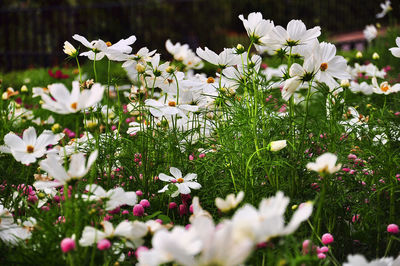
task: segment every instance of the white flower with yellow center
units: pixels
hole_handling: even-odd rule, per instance
[[[163,173],[159,173],[159,178],[160,180],[174,184],[177,188],[178,190],[174,192],[171,196],[174,197],[178,196],[180,194],[190,194],[191,190],[189,189],[200,189],[201,185],[200,184],[196,182],[197,176],[197,174],[191,173],[188,174],[184,177],[182,177],[182,172],[178,169],[174,167],[170,167],[170,172],[173,176],[169,176]],[[169,184],[165,185],[162,189],[157,192],[161,193],[167,191],[168,189]]]
[[[81,91],[77,80],[72,83],[72,90],[71,92],[67,89],[65,85],[60,83],[53,84],[48,86],[49,91],[52,98],[46,94],[40,94],[44,103],[42,104],[42,108],[47,109],[56,113],[63,114],[75,113],[79,111],[93,106],[102,100],[105,87],[98,83],[97,83],[92,86],[90,90],[86,89]]]
[[[25,130],[23,134],[22,139],[12,132],[8,133],[4,138],[5,145],[0,147],[0,151],[6,153],[11,153],[17,161],[27,165],[28,164],[36,162],[36,159],[41,157],[48,152],[46,148],[49,145],[53,145],[57,144],[60,139],[62,135],[57,135],[53,134],[51,130],[44,130],[38,138],[34,127],[30,127]]]
[[[400,90],[400,83],[398,83],[392,86],[386,81],[385,81],[378,85],[377,79],[374,77],[373,76],[372,81],[373,89],[374,93],[379,94],[383,94],[387,95],[393,93],[399,92]]]

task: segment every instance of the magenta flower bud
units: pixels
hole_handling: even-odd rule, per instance
[[[319,259],[325,259],[326,257],[327,256],[323,253],[318,253],[318,255],[317,255]]]
[[[50,207],[48,206],[43,206],[42,205],[41,210],[45,211],[49,211],[50,209]]]
[[[120,207],[118,207],[108,212],[110,214],[118,214],[120,211]]]
[[[348,159],[353,160],[357,159],[357,156],[353,154],[349,154],[348,157]]]
[[[106,215],[103,220],[105,221],[109,221],[114,217],[110,215]]]
[[[308,240],[304,240],[302,244],[303,254],[308,254],[310,252],[311,246],[311,241],[307,239]]]
[[[163,224],[163,221],[160,219],[159,219],[154,220],[160,224]]]
[[[65,238],[61,241],[60,246],[63,253],[66,253],[70,251],[75,249],[76,247],[75,241],[71,238]]]
[[[190,213],[193,213],[193,205],[190,205],[189,209]]]
[[[321,239],[323,244],[326,245],[327,245],[333,242],[334,240],[333,236],[331,234],[327,233],[323,235]]]
[[[389,224],[387,227],[387,232],[391,233],[392,234],[397,234],[399,233],[399,229],[398,225],[394,224]]]
[[[145,251],[149,250],[148,249],[148,248],[144,246],[141,246],[137,248],[135,252],[135,256],[138,257],[139,256],[140,252]]]
[[[137,190],[136,193],[137,196],[142,196],[143,194],[144,193],[140,190]]]
[[[112,124],[111,130],[113,131],[117,129],[117,126],[113,125]]]
[[[194,160],[194,156],[192,155],[193,154],[189,155],[189,160],[192,161]]]
[[[190,229],[192,225],[191,224],[187,224],[185,227],[186,230],[189,230]]]
[[[111,242],[107,239],[104,239],[100,240],[97,244],[97,248],[100,250],[106,250],[110,248],[111,246]]]
[[[354,223],[358,221],[359,221],[360,217],[360,215],[358,214],[354,215],[352,218],[352,222]]]
[[[320,248],[320,252],[325,253],[329,251],[329,248],[325,246],[324,246]]]
[[[133,208],[133,215],[139,217],[143,216],[144,214],[144,209],[142,205],[140,204],[136,204]]]
[[[129,211],[128,210],[124,210],[123,209],[122,214],[125,215],[129,214]]]
[[[201,153],[199,156],[199,158],[203,158],[207,156],[206,155],[205,153]]]
[[[143,208],[147,208],[150,207],[150,202],[146,199],[142,199],[139,204],[143,206]]]
[[[169,205],[169,209],[175,209],[177,207],[177,203],[173,202],[170,202]]]
[[[179,207],[179,212],[180,216],[182,216],[186,214],[187,214],[187,209],[185,205],[184,204],[180,204]]]

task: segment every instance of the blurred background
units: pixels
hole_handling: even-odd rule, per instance
[[[71,41],[75,46],[79,45],[71,38],[75,33],[85,36],[89,41],[99,39],[113,43],[131,35],[136,35],[138,41],[133,45],[134,51],[144,46],[165,53],[165,40],[170,39],[174,42],[187,43],[194,49],[200,46],[206,46],[216,51],[241,43],[247,43],[247,36],[242,23],[237,17],[242,13],[247,18],[248,13],[256,11],[262,12],[264,18],[273,20],[275,24],[284,26],[292,19],[302,19],[309,28],[316,25],[322,26],[323,38],[341,42],[347,50],[361,44],[358,48],[362,49],[363,38],[357,42],[357,33],[362,32],[366,25],[377,23],[375,15],[381,11],[379,4],[385,0],[225,0],[119,0],[115,1],[105,0],[88,0],[84,1],[70,0],[3,0],[0,9],[0,71],[5,72],[20,69],[27,69],[37,67],[51,67],[63,65],[66,57],[62,49],[64,41]],[[399,13],[400,0],[392,0],[393,14],[378,21],[384,29]],[[340,39],[346,33],[351,33],[349,38]]]

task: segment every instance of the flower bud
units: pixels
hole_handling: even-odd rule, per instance
[[[380,58],[379,54],[375,52],[374,52],[372,56],[372,59],[377,60]]]
[[[245,49],[243,45],[239,44],[236,46],[236,52],[237,54],[241,54],[245,52]]]
[[[345,79],[340,81],[342,82],[340,84],[342,88],[348,88],[350,85],[349,80]]]
[[[139,63],[136,65],[136,69],[138,73],[144,73],[145,71],[145,66],[143,64]]]
[[[21,88],[21,92],[28,92],[28,89],[26,85],[23,85]]]
[[[76,57],[78,53],[77,52],[77,51],[72,44],[67,41],[64,42],[64,47],[63,52],[72,57]]]
[[[362,58],[363,56],[363,55],[359,50],[356,54],[356,58]]]

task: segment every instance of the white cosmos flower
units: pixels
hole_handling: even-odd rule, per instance
[[[92,165],[95,161],[99,152],[96,149],[89,157],[86,164],[85,154],[81,153],[73,154],[70,159],[70,165],[68,171],[66,171],[59,161],[59,156],[51,154],[49,154],[48,158],[44,160],[39,163],[42,170],[46,171],[50,176],[54,178],[54,181],[36,181],[33,186],[42,188],[47,187],[57,187],[66,184],[70,181],[74,179],[79,179],[85,176],[89,171]]]
[[[19,241],[24,240],[30,237],[31,233],[26,229],[14,223],[14,219],[12,214],[10,213],[8,209],[4,208],[4,206],[0,204],[0,240],[6,244],[12,245],[16,245]]]
[[[239,15],[239,19],[242,20],[244,26],[246,30],[249,37],[253,40],[255,45],[265,45],[264,41],[268,38],[270,33],[273,29],[274,28],[274,24],[272,21],[263,19],[262,14],[259,12],[253,12],[248,15],[248,19],[246,20],[243,15]]]
[[[84,52],[79,55],[82,56],[87,56],[91,60],[96,60],[96,61],[100,60],[105,56],[109,57],[110,60],[124,61],[124,57],[120,54],[129,54],[133,49],[129,46],[136,41],[136,37],[133,35],[126,39],[123,39],[112,45],[109,42],[108,44],[101,40],[100,39],[95,41],[89,42],[85,37],[75,34],[72,38],[82,43],[86,47],[90,49],[90,51]]]
[[[400,58],[400,37],[397,37],[396,39],[396,43],[397,47],[394,47],[389,49],[393,56]]]
[[[400,255],[396,260],[392,260],[394,259],[390,257],[388,258],[382,258],[373,260],[369,263],[364,256],[359,254],[355,254],[357,255],[349,255],[347,258],[347,262],[342,265],[345,266],[396,266],[400,265]]]
[[[139,266],[144,266],[159,265],[170,262],[175,261],[182,265],[195,265],[195,261],[194,256],[199,253],[202,247],[202,242],[198,235],[197,229],[193,228],[187,230],[179,226],[175,226],[172,231],[160,230],[155,233],[152,239],[152,249],[145,251],[139,252],[138,256]]]
[[[383,18],[386,14],[392,10],[391,3],[391,1],[390,0],[386,0],[385,3],[381,3],[380,6],[382,10],[381,12],[376,15],[376,18]]]
[[[126,221],[122,221],[115,229],[111,223],[107,221],[103,221],[101,224],[104,231],[101,231],[95,228],[90,226],[86,226],[83,231],[81,239],[79,241],[80,246],[90,246],[98,242],[103,239],[116,237],[126,239],[132,242],[134,248],[140,245],[144,242],[142,238],[147,234],[148,230],[146,224],[142,222],[136,221],[132,222]]]
[[[135,205],[137,201],[137,197],[135,192],[126,192],[120,187],[115,188],[110,190],[106,192],[101,186],[94,184],[90,184],[92,185],[87,185],[85,189],[92,195],[87,195],[85,194],[81,196],[88,200],[92,201],[105,200],[106,202],[106,206],[105,210],[109,211],[123,205],[127,205],[131,206]]]
[[[313,50],[313,56],[316,57],[316,64],[319,65],[319,70],[316,74],[315,78],[321,82],[325,82],[329,86],[331,90],[339,86],[338,82],[333,78],[342,79],[348,79],[351,77],[347,71],[347,61],[341,56],[336,56],[336,49],[335,45],[325,42],[319,43],[321,44],[316,43],[316,47]]]
[[[215,204],[219,210],[220,210],[223,212],[227,212],[231,210],[231,209],[235,209],[243,199],[244,197],[244,192],[242,191],[240,191],[236,197],[234,194],[231,194],[227,195],[225,200],[221,198],[217,197],[215,200]]]
[[[337,156],[331,153],[324,153],[316,159],[315,163],[310,162],[306,166],[308,170],[317,172],[321,174],[332,174],[340,170],[342,165],[340,164],[336,165],[337,160]]]
[[[48,86],[50,93],[54,100],[50,96],[46,94],[41,94],[42,100],[45,102],[42,104],[42,108],[47,109],[56,113],[63,114],[75,113],[79,111],[93,106],[102,100],[105,87],[98,83],[97,83],[92,86],[90,90],[85,89],[81,92],[78,81],[74,81],[72,84],[72,90],[71,92],[66,88],[64,84],[59,83],[50,85]]]
[[[371,95],[374,91],[372,86],[366,82],[364,81],[360,83],[359,83],[352,81],[349,88],[353,93],[361,93],[367,95]]]
[[[0,147],[0,151],[6,153],[11,153],[17,161],[27,165],[28,164],[36,162],[36,159],[41,157],[47,153],[46,147],[49,145],[54,145],[58,143],[62,136],[62,134],[55,135],[49,130],[44,130],[38,138],[34,127],[30,127],[23,132],[22,139],[12,132],[8,133],[4,138],[5,145]]]
[[[224,68],[229,66],[233,66],[239,63],[241,59],[236,53],[235,55],[235,50],[230,48],[226,48],[219,54],[217,54],[211,50],[206,47],[205,48],[204,50],[199,47],[196,51],[197,55],[204,60],[212,64],[221,67],[219,68]]]
[[[289,224],[285,225],[284,213],[289,202],[289,198],[285,197],[282,192],[279,191],[274,197],[263,199],[260,203],[258,210],[250,204],[247,204],[236,211],[232,219],[234,229],[233,233],[236,241],[242,241],[246,239],[251,239],[255,244],[267,241],[274,237],[291,234],[299,227],[302,222],[308,219],[312,212],[313,204],[309,202],[303,204],[300,208],[295,211]]]
[[[315,57],[312,57],[304,62],[303,66],[299,65],[300,64],[295,63],[291,66],[289,70],[289,74],[290,78],[285,80],[283,88],[281,92],[282,94],[282,98],[287,102],[290,98],[296,91],[304,81],[310,81],[315,74],[318,69],[318,64],[315,59]]]
[[[134,54],[126,55],[125,54],[125,59],[122,61],[125,61],[122,66],[122,67],[136,70],[136,67],[137,63],[141,62],[144,65],[151,61],[152,57],[156,52],[156,50],[150,51],[149,50],[147,47],[142,47],[144,48],[139,49],[139,51]]]
[[[383,94],[387,95],[393,93],[399,92],[400,90],[400,83],[398,83],[392,86],[386,81],[382,82],[379,86],[376,77],[373,77],[372,80],[373,89],[374,93],[379,94]]]
[[[367,25],[365,29],[363,31],[364,36],[367,41],[370,42],[374,39],[375,39],[378,33],[378,32],[375,26],[373,25]]]
[[[188,44],[183,44],[183,45],[178,42],[176,44],[172,44],[172,42],[168,39],[165,44],[165,46],[168,52],[173,55],[174,59],[181,62],[190,69],[192,68],[197,69],[202,68],[203,66],[201,59],[190,49]]]
[[[201,185],[200,184],[196,182],[197,176],[197,174],[191,173],[188,174],[184,177],[182,177],[182,172],[178,169],[174,167],[170,167],[170,172],[173,176],[169,176],[163,173],[159,173],[159,179],[166,182],[169,182],[175,185],[175,186],[179,189],[170,196],[175,197],[181,194],[190,194],[191,190],[189,189],[200,189]],[[164,192],[169,189],[168,188],[169,185],[165,185],[162,189],[157,192],[161,193]]]
[[[306,45],[317,39],[321,34],[321,30],[319,26],[307,30],[305,24],[300,20],[292,20],[287,24],[287,28],[285,29],[281,26],[276,26],[271,33],[269,39],[265,41],[268,45],[277,45],[281,48],[289,47],[302,46]],[[296,51],[292,50],[292,53],[296,53]]]

